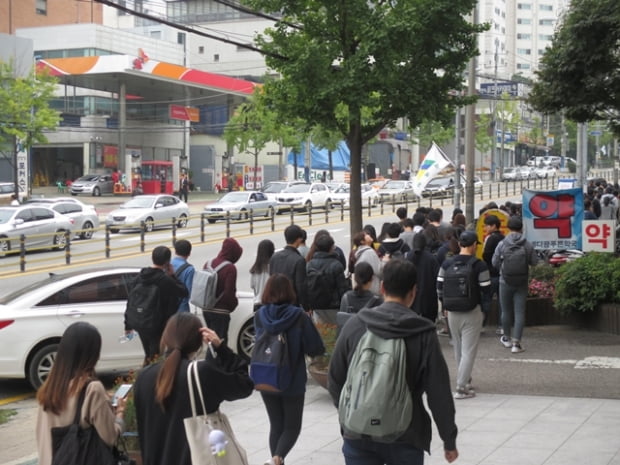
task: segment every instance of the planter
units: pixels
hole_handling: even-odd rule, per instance
[[[567,324],[567,319],[558,312],[553,305],[553,299],[549,298],[528,297],[526,303],[526,309],[525,326],[537,326],[561,324]],[[487,320],[487,324],[492,326],[496,325],[500,327],[501,323],[497,321],[497,300],[493,300],[491,307],[491,311]]]
[[[308,366],[308,371],[313,379],[321,386],[326,389],[328,384],[328,371],[329,361],[325,356],[320,356],[314,358]]]
[[[579,327],[617,335],[620,335],[620,304],[608,303],[610,304],[601,304],[594,312],[575,312],[571,314],[571,318],[575,325]]]

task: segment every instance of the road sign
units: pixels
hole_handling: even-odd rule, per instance
[[[594,130],[590,132],[590,135],[595,136],[600,136],[602,135],[602,131],[598,130]]]
[[[519,96],[519,83],[510,81],[508,82],[488,83],[484,83],[480,85],[480,94],[487,96],[495,96],[500,97],[505,93],[513,97]]]
[[[281,155],[282,152],[278,151],[270,151],[272,152],[267,152],[267,155]]]

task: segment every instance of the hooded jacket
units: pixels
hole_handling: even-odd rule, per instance
[[[319,333],[307,314],[300,307],[289,304],[270,304],[262,306],[256,313],[254,319],[257,340],[265,331],[272,334],[286,332],[291,363],[294,368],[291,382],[287,389],[277,394],[286,396],[299,395],[304,393],[306,389],[307,376],[306,371],[305,355],[315,356],[324,354],[325,348]]]
[[[222,267],[218,272],[218,278],[216,291],[216,295],[219,299],[216,304],[216,309],[221,310],[225,310],[231,312],[235,310],[238,304],[236,293],[237,270],[234,264],[238,261],[242,254],[243,249],[234,238],[226,238],[223,242],[222,247],[217,257],[210,262],[211,267],[214,268],[226,260],[231,263]],[[202,269],[206,268],[209,262],[207,262]]]
[[[494,252],[498,245],[505,237],[499,230],[495,230],[485,238],[482,257],[485,262],[488,266],[491,277],[499,277],[499,269],[493,266],[492,259]]]
[[[400,251],[404,258],[410,250],[409,246],[400,238],[385,238],[381,244],[378,252],[380,257],[384,257],[386,255],[391,256],[395,251]]]
[[[514,244],[516,244],[524,246],[526,250],[526,255],[528,258],[528,265],[533,266],[538,263],[538,257],[532,244],[519,232],[512,231],[498,244],[492,258],[492,264],[500,273],[500,282],[504,281],[503,280],[501,271],[501,267],[504,247],[509,248]]]
[[[330,287],[326,289],[314,289],[308,288],[309,306],[313,309],[324,308],[313,306],[312,296],[319,294],[328,294],[331,296],[329,305],[324,309],[338,309],[343,295],[350,289],[350,281],[346,279],[344,272],[345,270],[336,253],[317,251],[306,265],[306,274],[309,275],[311,270],[323,273],[327,276]]]
[[[396,441],[407,443],[429,452],[432,433],[430,417],[423,404],[422,395],[426,393],[427,402],[446,450],[456,450],[457,427],[455,423],[455,409],[450,385],[449,372],[436,335],[434,324],[399,303],[387,302],[377,307],[362,309],[345,324],[338,338],[328,372],[329,379],[328,388],[336,407],[346,380],[348,368],[358,342],[367,329],[384,338],[404,337],[407,349],[408,369],[407,376],[414,404],[412,419],[409,429]]]
[[[411,308],[418,314],[428,319],[434,323],[438,314],[438,300],[436,286],[436,281],[440,266],[436,257],[425,248],[414,250],[408,255],[407,259],[415,265],[417,270],[417,290],[414,301]]]

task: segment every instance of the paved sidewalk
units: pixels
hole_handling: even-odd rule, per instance
[[[501,395],[479,393],[476,398],[457,401],[457,424],[460,430],[457,442],[460,456],[455,463],[465,465],[620,465],[620,400]],[[286,461],[290,465],[344,465],[337,415],[326,390],[309,380],[302,434]],[[222,404],[222,410],[227,413],[240,441],[247,449],[251,465],[262,465],[268,457],[268,419],[259,394],[255,392],[248,399]],[[7,424],[0,426],[0,465],[36,465],[34,429],[36,417],[36,403],[33,398],[7,406],[18,410],[18,415]],[[435,430],[432,445],[432,455],[426,459],[427,465],[434,465],[446,463],[443,457],[442,446]]]

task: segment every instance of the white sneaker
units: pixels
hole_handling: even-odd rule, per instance
[[[264,462],[264,465],[275,465],[275,463],[273,459],[274,458],[270,458],[270,459]]]
[[[507,348],[511,348],[513,345],[511,341],[507,336],[504,335],[500,337],[500,342],[503,346]]]
[[[523,349],[519,342],[514,342],[512,345],[512,347],[511,352],[514,354],[524,352],[525,349]]]

